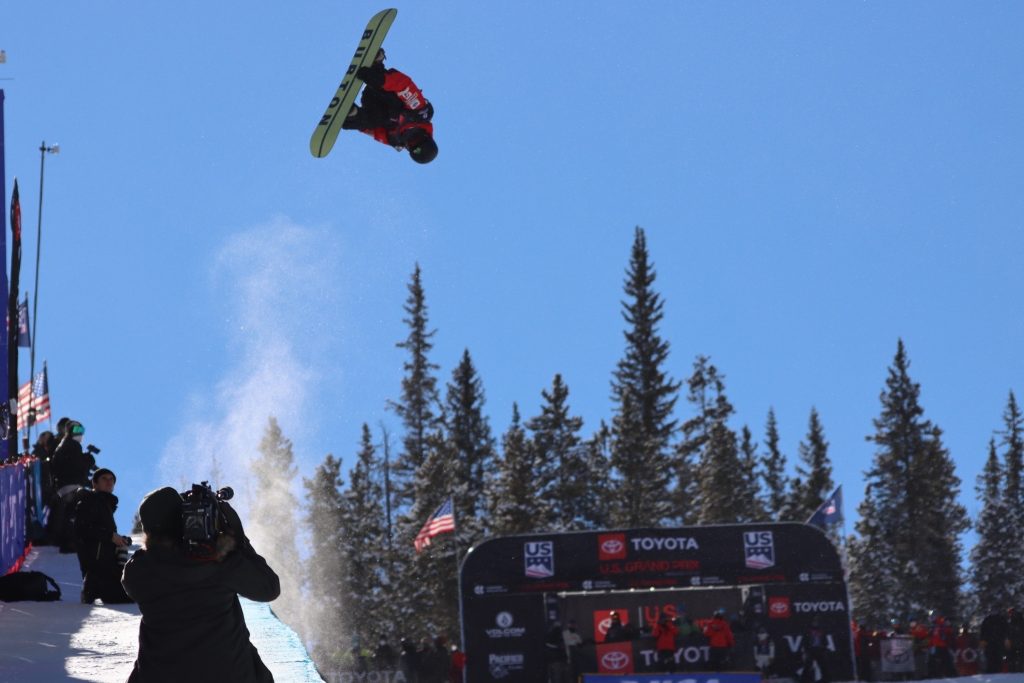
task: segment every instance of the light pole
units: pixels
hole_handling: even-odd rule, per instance
[[[30,342],[30,375],[29,379],[30,387],[29,398],[34,425],[34,410],[32,406],[32,389],[35,377],[35,352],[39,326],[38,316],[39,280],[41,245],[41,232],[43,200],[45,160],[47,153],[56,154],[61,150],[56,143],[48,147],[44,140],[39,149],[41,154],[40,173],[39,207],[37,217],[37,247],[34,284],[32,322],[33,326]]]

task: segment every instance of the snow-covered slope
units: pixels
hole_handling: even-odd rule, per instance
[[[54,578],[61,587],[63,600],[49,603],[35,602],[0,603],[0,683],[53,683],[59,681],[80,681],[122,683],[127,679],[135,660],[140,615],[136,605],[90,606],[79,603],[81,580],[76,557],[72,555],[61,555],[52,546],[32,550],[26,568],[44,572]],[[241,600],[252,641],[278,683],[297,682],[322,682],[295,632],[275,618],[268,605]]]

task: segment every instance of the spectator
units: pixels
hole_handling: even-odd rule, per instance
[[[675,674],[676,668],[676,661],[675,657],[676,647],[676,638],[678,634],[678,628],[665,614],[661,614],[657,622],[652,629],[652,635],[654,636],[658,663],[661,671]]]
[[[610,620],[610,624],[605,634],[604,642],[608,643],[628,641],[628,636],[624,627],[621,621],[621,617],[617,611],[613,610],[609,616]]]
[[[439,636],[433,642],[428,636],[422,639],[419,651],[418,666],[419,683],[444,683],[448,673],[448,654],[444,644],[444,638]],[[440,651],[437,645],[440,641]]]
[[[69,420],[65,428],[65,434],[54,452],[51,469],[56,495],[51,513],[51,522],[50,533],[61,553],[75,552],[73,514],[79,490],[89,484],[90,473],[95,467],[95,460],[91,453],[84,452],[81,445],[85,430],[81,423]]]
[[[59,489],[69,486],[84,486],[88,484],[90,473],[96,464],[92,454],[83,450],[81,443],[84,437],[85,429],[81,423],[70,420],[66,427],[66,434],[55,449],[53,459],[52,473],[55,479],[55,485]]]
[[[582,673],[582,648],[583,642],[582,638],[579,634],[575,620],[570,619],[567,624],[566,628],[563,632],[563,638],[567,655],[570,681],[578,681],[579,677]]]
[[[1007,671],[1011,673],[1020,673],[1024,668],[1024,616],[1014,606],[1007,609],[1006,649]]]
[[[378,645],[373,656],[375,671],[388,671],[393,670],[395,665],[396,655],[395,651],[390,645],[386,636],[382,634],[379,639]]]
[[[416,648],[415,644],[411,639],[403,637],[400,642],[399,665],[399,669],[409,683],[419,683],[418,673],[420,668],[419,661],[419,653]]]
[[[138,655],[128,683],[187,682],[192,683],[272,683],[273,677],[251,644],[238,596],[262,602],[274,600],[281,594],[278,576],[256,552],[245,535],[238,514],[225,501],[218,504],[227,521],[227,529],[216,538],[216,557],[200,560],[187,556],[182,537],[182,499],[174,489],[166,487],[149,493],[138,508],[145,536],[144,549],[136,551],[125,567],[122,582],[126,591],[139,605],[141,615]]]
[[[973,676],[979,674],[979,643],[976,635],[971,632],[969,624],[963,623],[955,639],[955,646],[957,654],[955,664],[958,676]]]
[[[828,648],[827,636],[818,617],[814,616],[811,620],[810,627],[803,637],[802,642],[802,648],[816,664],[821,680],[826,682],[830,680],[827,660]]]
[[[131,538],[117,533],[114,516],[119,500],[113,493],[117,478],[111,470],[103,468],[96,471],[92,479],[92,490],[85,491],[77,503],[75,513],[75,543],[83,579],[81,602],[90,605],[98,598],[107,604],[132,602],[121,585],[121,566],[118,562],[118,549],[131,546]]]
[[[853,641],[857,680],[864,681],[872,681],[868,642],[870,630],[862,625],[855,619],[851,621],[851,629]]]
[[[930,634],[928,657],[928,677],[933,678],[939,678],[954,677],[956,673],[950,649],[953,639],[953,633],[952,628],[941,614],[933,610],[931,614],[932,628]]]
[[[56,449],[57,443],[52,432],[48,431],[44,431],[39,434],[37,441],[32,449],[32,456],[39,460],[40,464],[41,482],[42,493],[44,501],[49,501],[54,491],[51,470],[53,455]]]
[[[704,628],[703,632],[708,642],[709,650],[709,662],[711,670],[717,672],[729,670],[731,651],[735,644],[734,636],[729,624],[725,617],[726,613],[722,607],[715,611],[713,617]]]
[[[1007,633],[1007,621],[1005,615],[998,613],[993,613],[984,618],[980,627],[980,645],[984,654],[985,668],[985,673],[999,673],[1003,671]]]
[[[556,621],[552,625],[545,636],[545,659],[547,666],[547,683],[566,683],[568,671],[568,657],[562,630],[560,623]]]
[[[755,665],[762,675],[764,679],[775,675],[775,645],[768,632],[763,626],[757,629],[757,638],[753,647]]]
[[[825,683],[824,675],[817,660],[805,649],[801,653],[801,661],[795,672],[797,683]]]
[[[449,671],[449,683],[463,683],[466,660],[465,654],[461,651],[457,645],[453,644],[451,648]]]
[[[909,620],[909,627],[908,631],[913,641],[912,649],[914,658],[914,677],[918,679],[923,679],[928,671],[930,642],[931,640],[931,633],[928,625],[918,620],[915,616],[911,616]]]

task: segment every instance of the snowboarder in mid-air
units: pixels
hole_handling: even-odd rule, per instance
[[[341,128],[361,131],[372,136],[375,140],[392,146],[399,150],[407,150],[414,161],[423,164],[430,163],[437,155],[438,149],[433,137],[432,115],[433,107],[413,81],[404,73],[384,66],[385,52],[380,48],[372,65],[360,67],[355,76],[365,83],[359,106],[354,105],[343,122]]]

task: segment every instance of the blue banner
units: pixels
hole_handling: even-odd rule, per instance
[[[756,672],[752,673],[716,673],[702,672],[698,673],[666,674],[638,674],[618,675],[584,674],[582,683],[761,683],[761,674]]]
[[[3,265],[0,269],[0,301],[8,301],[8,276],[6,268],[7,240],[7,219],[4,132],[4,91],[0,88],[0,254],[3,254]],[[0,336],[0,382],[3,386],[0,390],[0,402],[6,403],[17,396],[11,396],[9,388],[12,383],[9,379],[8,354],[8,336],[6,328]],[[0,462],[4,462],[8,455],[8,440],[4,437],[0,442]],[[17,387],[16,377],[13,383]],[[15,320],[8,324],[16,324]]]
[[[21,463],[0,466],[0,575],[6,574],[23,555],[25,546],[25,524],[26,498],[25,465]]]

